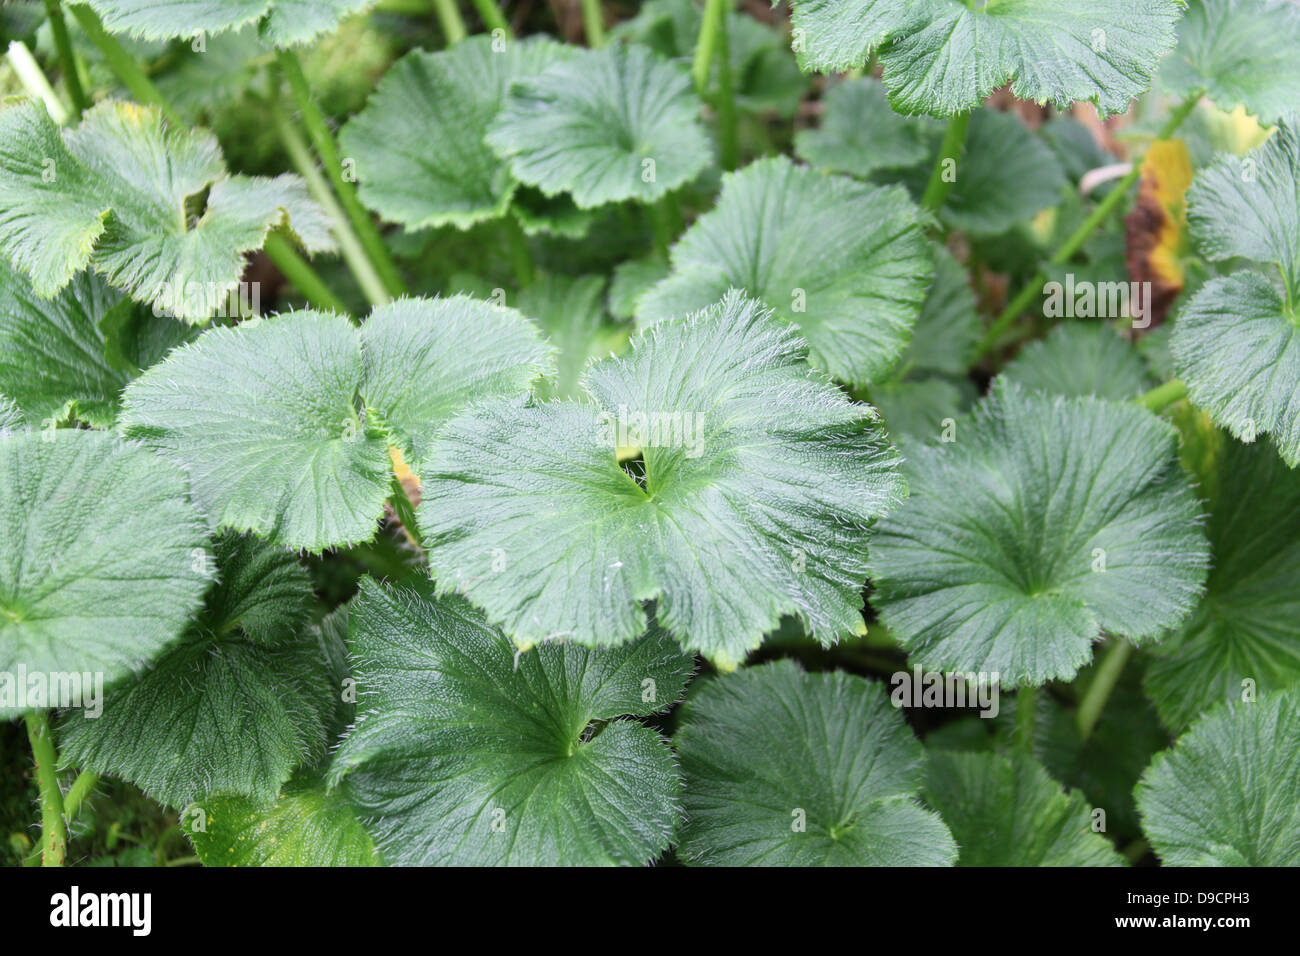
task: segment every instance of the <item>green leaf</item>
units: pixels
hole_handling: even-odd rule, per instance
[[[1157,755],[1137,787],[1137,798],[1146,834],[1165,866],[1300,866],[1300,760],[1300,692],[1294,689],[1260,698],[1259,702],[1220,706],[1192,726],[1173,749]]]
[[[196,343],[177,350],[128,386],[122,419],[124,429],[185,467],[212,527],[252,531],[282,546],[316,551],[371,539],[391,486],[390,443],[422,455],[439,426],[471,400],[527,393],[528,383],[546,368],[546,351],[536,330],[516,312],[458,296],[440,300],[402,299],[374,311],[359,333],[342,317],[307,311],[207,331]],[[355,402],[358,394],[364,399],[365,415]]]
[[[557,373],[554,384],[540,390],[544,397],[579,398],[581,374],[589,360],[617,352],[627,340],[628,328],[608,321],[604,309],[605,279],[600,276],[573,277],[545,275],[519,292],[517,307],[544,331],[558,350]]]
[[[93,720],[72,712],[59,724],[62,765],[125,778],[162,803],[179,808],[212,792],[232,791],[268,803],[299,764],[323,753],[325,745],[324,722],[330,700],[314,637],[307,633],[282,638],[273,646],[237,637],[214,639],[196,634],[162,656],[140,677],[111,688],[104,699],[102,715]]]
[[[1220,453],[1208,531],[1214,558],[1207,593],[1187,624],[1161,646],[1148,671],[1146,685],[1166,724],[1180,730],[1218,702],[1240,699],[1248,679],[1259,694],[1300,683],[1300,473],[1292,472],[1267,446],[1247,446],[1228,440]]]
[[[898,114],[888,104],[883,85],[872,77],[858,77],[830,87],[823,98],[824,110],[820,128],[800,131],[795,136],[795,150],[798,156],[816,168],[867,178],[877,171],[903,169],[924,162],[930,153],[925,134],[931,125],[927,122]]]
[[[417,512],[439,588],[461,590],[522,646],[564,636],[583,644],[619,644],[638,636],[647,626],[642,602],[658,600],[658,619],[688,649],[701,651],[722,668],[734,668],[785,615],[798,614],[823,644],[860,628],[866,525],[903,495],[897,456],[884,441],[869,408],[855,404],[807,366],[803,342],[751,300],[732,292],[719,304],[679,321],[658,325],[634,338],[628,354],[589,365],[582,382],[595,403],[553,402],[530,408],[512,401],[477,405],[445,428],[431,452],[426,495]],[[640,460],[620,469],[618,452]]]
[[[668,265],[661,257],[651,256],[641,259],[632,259],[622,262],[615,268],[608,295],[608,308],[610,313],[618,319],[630,320],[635,317],[637,299],[650,288],[668,275]]]
[[[300,762],[324,752],[325,724],[336,690],[321,659],[319,639],[306,625],[312,593],[307,572],[292,553],[281,551],[253,538],[225,535],[216,543],[214,581],[204,599],[204,609],[184,640],[139,676],[111,686],[98,716],[67,714],[60,726],[61,758],[66,765],[121,776],[177,809],[212,791],[231,791],[269,802]]]
[[[1146,91],[1160,56],[1175,45],[1175,25],[1183,9],[1179,0],[1097,0],[1083,5],[1069,0],[995,0],[975,10],[956,0],[794,0],[793,11],[795,46],[802,67],[828,73],[864,67],[870,55],[878,50],[892,106],[900,112],[948,116],[974,108],[993,90],[1010,82],[1014,95],[1064,108],[1076,101],[1092,101],[1102,114],[1125,112],[1131,99]]]
[[[340,131],[340,147],[345,156],[355,160],[361,199],[386,219],[413,228],[453,225],[462,229],[505,214],[518,183],[484,141],[489,125],[501,108],[511,82],[533,76],[574,50],[544,37],[507,43],[503,50],[493,50],[494,39],[477,35],[441,52],[412,51],[390,68],[365,108]]]
[[[783,158],[763,159],[727,176],[716,208],[700,217],[671,250],[673,273],[638,300],[638,320],[648,324],[709,306],[732,287],[744,289],[801,331],[809,344],[811,362],[837,378],[862,386],[880,378],[891,369],[906,346],[933,271],[931,253],[923,235],[923,216],[900,187],[872,188],[841,177],[827,177]]]
[[[677,853],[684,861],[709,865],[947,866],[957,857],[957,847],[940,818],[917,804],[924,759],[922,746],[890,703],[882,685],[842,672],[806,674],[793,661],[783,660],[751,668],[709,682],[687,702],[675,741],[682,765],[686,819]]]
[[[136,372],[126,369],[129,351],[132,366],[152,364],[187,337],[187,326],[165,317],[155,317],[107,287],[101,279],[89,273],[79,275],[51,300],[37,296],[28,281],[0,260],[0,389],[11,396],[30,421],[62,420],[70,413],[94,427],[111,428],[119,408],[121,391]],[[112,352],[103,328],[129,326],[135,331],[128,350],[116,335]]]
[[[308,42],[323,33],[334,29],[342,19],[371,5],[375,0],[83,0],[97,12],[110,32],[123,32],[150,40],[190,37],[203,33],[222,33],[261,20],[261,33],[276,46],[285,47]]]
[[[618,649],[588,650],[572,644],[549,644],[520,655],[509,640],[459,597],[434,598],[428,581],[410,588],[390,588],[366,579],[352,607],[351,642],[366,712],[337,753],[330,778],[342,783],[364,813],[381,821],[373,833],[386,858],[398,865],[578,865],[643,864],[667,849],[678,823],[680,783],[672,753],[654,730],[622,717],[664,710],[679,698],[693,663],[658,629]]]
[[[872,542],[871,573],[877,589],[872,605],[916,663],[928,670],[997,673],[1004,687],[1070,678],[1092,657],[1092,645],[1105,632],[1145,644],[1180,622],[1203,590],[1209,548],[1197,519],[1198,504],[1176,463],[1176,431],[1141,407],[1028,393],[1000,380],[968,421],[958,422],[953,442],[911,451],[910,498],[878,526]]]
[[[1269,125],[1275,124],[1286,112],[1293,111],[1300,96],[1300,63],[1295,56],[1294,39],[1300,32],[1300,10],[1289,0],[1189,0],[1187,13],[1179,24],[1177,48],[1161,65],[1160,86],[1170,94],[1182,97],[1204,94],[1226,112],[1240,105]]]
[[[182,472],[143,449],[102,433],[70,428],[49,433],[15,432],[0,438],[0,674],[73,672],[95,674],[110,682],[137,669],[178,637],[199,602],[207,581],[194,565],[207,560],[202,522],[187,498]],[[26,709],[4,699],[5,682],[0,682],[0,716],[12,716]]]
[[[10,212],[0,220],[0,246],[17,269],[27,275],[39,296],[52,297],[88,264],[134,298],[190,321],[203,321],[220,309],[244,272],[244,253],[260,248],[272,228],[291,228],[309,252],[327,251],[334,246],[324,211],[307,197],[305,185],[295,176],[284,175],[271,179],[228,175],[216,139],[204,131],[167,129],[157,109],[106,100],[85,113],[80,127],[59,132],[42,106],[23,101],[0,112],[0,201]]]
[[[339,867],[378,866],[382,861],[369,834],[358,820],[356,812],[340,791],[328,791],[322,782],[296,780],[287,785],[269,806],[237,794],[214,794],[186,808],[180,822],[204,866],[275,867]]]
[[[968,380],[940,375],[923,374],[898,381],[891,381],[869,389],[868,398],[879,410],[890,439],[906,453],[911,442],[928,443],[940,440],[946,431],[967,414],[976,397],[975,388]]]
[[[958,866],[1124,866],[1124,860],[1104,836],[1092,831],[1092,809],[1080,792],[1063,790],[1034,759],[1022,753],[998,754],[931,753],[927,760],[925,798],[928,805],[939,811],[961,849]]]
[[[468,404],[500,396],[525,397],[532,382],[551,371],[550,352],[536,328],[517,311],[461,295],[436,300],[404,299],[376,309],[360,329],[360,342],[365,361],[365,379],[362,393],[368,408],[377,411],[385,424],[407,440],[405,449],[414,463],[425,457],[438,429]]]
[[[1034,217],[1039,211],[1057,204],[1067,183],[1065,172],[1050,147],[1028,130],[1016,115],[986,108],[976,110],[972,115],[963,151],[954,171],[956,177],[939,216],[953,227],[974,236],[997,236]],[[939,144],[937,135],[932,137],[934,148],[932,155],[937,160]],[[923,167],[926,176],[935,163],[931,162]]]
[[[1143,360],[1137,351],[1110,326],[1103,322],[1067,321],[1053,328],[1046,338],[1027,344],[1003,370],[1004,377],[1027,389],[1071,397],[1092,395],[1101,398],[1120,401],[1136,397],[1154,385]]]
[[[13,400],[4,395],[0,395],[0,437],[4,437],[7,433],[21,429],[23,422],[23,415],[21,410]]]
[[[1282,291],[1259,271],[1246,270],[1210,279],[1182,309],[1173,334],[1172,349],[1178,374],[1186,382],[1192,402],[1209,412],[1214,422],[1245,442],[1253,441],[1260,433],[1269,433],[1283,459],[1293,468],[1300,463],[1300,322],[1296,317],[1300,291],[1300,133],[1295,118],[1285,121],[1262,147],[1244,158],[1224,154],[1199,174],[1188,192],[1188,220],[1204,254],[1213,260],[1244,259],[1279,270]]]
[[[976,347],[982,335],[982,325],[975,298],[965,270],[944,246],[934,245],[935,276],[920,311],[913,336],[900,364],[903,368],[937,372],[958,376],[966,373],[975,358]]]
[[[629,199],[651,202],[696,177],[711,160],[708,138],[698,118],[701,107],[686,73],[643,47],[612,45],[599,51],[581,50],[554,63],[537,76],[521,79],[511,85],[505,105],[492,124],[486,142],[509,164],[514,177],[550,196],[566,191],[582,209]]]

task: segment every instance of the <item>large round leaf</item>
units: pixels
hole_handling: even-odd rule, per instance
[[[535,77],[522,79],[512,85],[504,107],[492,125],[487,140],[497,154],[507,160],[515,177],[550,196],[567,191],[581,209],[629,199],[651,202],[696,177],[711,159],[708,139],[698,117],[701,108],[685,72],[658,57],[645,47],[614,45],[599,51],[583,51],[558,61]]]
[[[677,854],[688,862],[717,865],[931,865],[951,865],[958,851],[941,819],[917,805],[924,760],[922,748],[890,701],[882,685],[840,672],[807,675],[792,661],[778,661],[712,681],[688,701],[676,742],[682,763],[686,820]]]
[[[1164,865],[1178,866],[1300,866],[1300,692],[1294,689],[1266,696],[1256,702],[1222,705],[1193,725],[1172,750],[1158,754],[1138,785],[1137,798],[1145,832]]]
[[[647,324],[709,306],[732,287],[743,289],[795,325],[809,342],[811,363],[853,384],[867,384],[888,372],[906,346],[934,269],[924,236],[922,215],[900,187],[874,188],[840,177],[827,177],[782,158],[761,160],[725,177],[718,206],[698,219],[671,250],[673,273],[638,300],[638,319]]]
[[[188,497],[183,473],[147,450],[96,431],[60,430],[49,433],[15,431],[0,438],[0,672],[10,677],[0,685],[0,717],[27,710],[14,696],[20,667],[49,679],[61,671],[108,683],[139,668],[180,635],[208,583],[203,524]]]
[[[903,494],[897,455],[885,444],[870,408],[855,404],[807,366],[802,342],[752,301],[734,292],[709,310],[641,332],[626,355],[589,365],[583,382],[594,403],[552,402],[533,407],[504,402],[477,405],[447,426],[434,444],[418,516],[440,588],[461,590],[522,646],[560,637],[586,644],[618,644],[636,637],[647,626],[643,602],[658,600],[658,618],[688,649],[701,651],[721,667],[735,667],[785,615],[799,615],[823,643],[859,629],[867,524]]]
[[[343,18],[372,4],[375,0],[84,0],[102,17],[106,29],[149,39],[168,39],[194,36],[205,32],[220,33],[260,21],[262,34],[275,45],[283,47],[304,43],[337,26]]]
[[[1131,98],[1145,92],[1161,55],[1174,46],[1176,23],[1183,9],[1180,0],[1027,0],[974,4],[945,0],[793,0],[794,47],[804,68],[832,72],[864,67],[872,53],[878,51],[893,106],[900,112],[951,115],[976,107],[993,90],[1010,82],[1015,95],[1064,108],[1076,101],[1093,101],[1102,113],[1126,111]]]
[[[624,647],[592,651],[572,644],[549,644],[522,654],[460,597],[434,598],[430,583],[391,589],[366,579],[352,607],[350,641],[366,712],[337,752],[330,779],[344,787],[365,816],[380,821],[373,831],[386,858],[395,864],[639,865],[667,849],[680,817],[678,773],[670,750],[654,730],[621,716],[662,711],[678,699],[694,663],[657,629]]]
[[[397,62],[385,76],[368,103],[339,133],[341,151],[355,161],[361,199],[386,219],[413,228],[453,225],[463,228],[504,214],[518,183],[484,141],[489,125],[500,109],[511,82],[537,74],[551,62],[574,51],[546,38],[507,43],[504,49],[495,49],[496,40],[480,35],[437,53],[415,50]]]
[[[1000,379],[969,420],[957,423],[953,442],[912,451],[909,500],[881,523],[872,541],[871,566],[877,591],[872,604],[917,664],[931,670],[997,673],[1005,686],[1071,678],[1092,656],[1092,646],[1105,632],[1143,642],[1157,639],[1189,612],[1204,587],[1209,548],[1197,519],[1198,505],[1176,462],[1176,431],[1141,407],[1028,393]]]
[[[530,381],[546,368],[547,349],[535,327],[514,311],[459,296],[441,300],[403,299],[376,309],[359,332],[340,316],[306,311],[206,332],[197,342],[176,351],[129,386],[123,416],[124,427],[185,467],[213,526],[252,531],[285,546],[315,551],[371,539],[391,485],[390,443],[421,455],[442,423],[472,400],[527,393]]]

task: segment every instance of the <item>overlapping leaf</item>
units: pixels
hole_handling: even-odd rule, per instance
[[[1068,679],[1092,656],[1092,645],[1103,632],[1149,642],[1182,620],[1202,591],[1209,549],[1197,519],[1198,505],[1176,463],[1175,430],[1139,407],[1029,393],[1000,380],[969,421],[959,422],[952,442],[911,452],[910,498],[879,525],[872,543],[871,568],[877,591],[872,603],[915,662],[928,669],[998,673],[1004,686]]]
[[[647,324],[709,306],[732,287],[744,289],[784,320],[795,324],[809,343],[811,363],[846,381],[864,385],[889,372],[906,345],[934,270],[920,212],[900,187],[872,188],[841,177],[827,177],[782,158],[760,160],[726,177],[718,206],[698,219],[671,250],[673,273],[638,300],[638,319]]]
[[[260,21],[261,34],[277,46],[286,47],[304,43],[333,28],[345,17],[371,5],[375,0],[84,0],[98,13],[109,31],[126,33],[148,39],[166,39],[194,36],[204,32],[219,33]]]
[[[1160,56],[1174,45],[1176,23],[1183,9],[1179,0],[1098,0],[1083,5],[1068,0],[1010,0],[974,6],[953,0],[795,0],[793,7],[795,49],[804,68],[832,72],[864,67],[871,53],[878,51],[892,104],[899,112],[950,115],[976,107],[991,91],[1009,82],[1016,96],[1065,107],[1076,101],[1093,101],[1102,113],[1126,111],[1130,99],[1146,91]]]
[[[140,367],[151,365],[192,336],[191,328],[166,317],[158,317],[107,287],[101,278],[82,273],[51,300],[36,295],[29,282],[0,261],[0,390],[12,396],[29,420],[38,424],[51,418],[60,420],[69,413],[96,427],[111,427],[120,403],[120,392]]]
[[[547,197],[567,192],[582,209],[629,199],[651,202],[696,177],[710,161],[708,138],[699,120],[700,104],[684,71],[659,58],[645,47],[614,45],[599,51],[581,50],[556,62],[534,77],[520,79],[511,86],[504,106],[492,125],[486,140],[518,180],[539,188]]]
[[[386,858],[399,865],[465,864],[634,865],[646,863],[668,847],[680,818],[680,782],[672,753],[654,730],[620,717],[664,710],[679,698],[694,662],[658,629],[620,648],[590,650],[571,644],[547,645],[519,655],[509,640],[459,597],[434,598],[430,583],[393,589],[366,580],[352,608],[351,643],[366,713],[338,751],[331,773],[366,815],[378,821],[373,831]]]
[[[1177,47],[1161,66],[1161,88],[1183,97],[1204,93],[1226,112],[1240,105],[1269,125],[1276,123],[1284,114],[1294,110],[1300,97],[1300,64],[1295,55],[1295,38],[1300,35],[1300,10],[1291,0],[1189,0],[1187,13],[1179,24]]]
[[[215,575],[218,579],[206,597],[203,612],[185,639],[138,677],[113,685],[103,703],[103,712],[93,719],[74,712],[66,716],[60,727],[61,757],[67,765],[126,778],[160,801],[178,809],[212,791],[230,791],[268,802],[301,762],[324,752],[325,726],[337,690],[331,684],[317,635],[305,625],[310,589],[307,573],[293,555],[247,537],[226,536],[217,542]]]
[[[334,247],[323,211],[308,197],[301,179],[286,174],[273,179],[228,175],[216,139],[206,132],[167,129],[157,108],[107,101],[87,111],[80,126],[60,132],[41,105],[24,101],[0,111],[0,249],[42,297],[55,295],[81,270],[89,266],[132,297],[190,321],[206,320],[223,304],[244,270],[244,253],[259,248],[272,228],[290,228],[310,252]]]
[[[1171,342],[1178,374],[1186,383],[1193,402],[1210,413],[1215,423],[1248,442],[1267,432],[1284,460],[1293,468],[1300,464],[1300,323],[1296,311],[1300,304],[1300,130],[1294,117],[1284,122],[1260,149],[1243,158],[1224,154],[1198,175],[1188,194],[1188,220],[1204,254],[1215,260],[1249,259],[1269,272],[1246,270],[1209,280],[1182,310]]]
[[[676,743],[682,763],[686,820],[677,854],[687,862],[715,865],[814,865],[941,866],[953,863],[958,850],[942,820],[916,803],[925,761],[922,749],[880,685],[840,672],[807,675],[792,661],[778,661],[712,681],[687,703]]]
[[[872,77],[859,77],[831,86],[823,98],[824,113],[819,128],[799,131],[794,138],[797,155],[814,167],[866,178],[880,170],[904,169],[923,162],[929,154],[926,134],[932,121],[900,115],[889,106],[883,85]]]
[[[72,429],[53,432],[19,431],[0,437],[0,671],[9,677],[7,692],[13,694],[20,667],[33,674],[75,673],[111,681],[142,666],[178,637],[204,592],[206,551],[202,522],[188,499],[183,473],[141,447],[125,444],[104,433]],[[0,715],[24,711],[16,698],[0,699]]]
[[[1137,797],[1145,831],[1162,863],[1175,866],[1300,866],[1300,696],[1295,689],[1262,697],[1258,702],[1219,706],[1184,734],[1173,749],[1157,755],[1138,785]]]
[[[391,68],[364,109],[350,120],[339,135],[342,152],[355,161],[361,199],[386,219],[414,228],[451,225],[463,228],[504,214],[518,183],[484,141],[490,123],[500,110],[511,82],[533,76],[574,51],[546,38],[507,43],[503,50],[494,49],[494,39],[479,35],[440,52],[412,51]]]
[[[340,791],[328,791],[322,782],[293,780],[267,806],[238,794],[215,794],[187,807],[180,820],[204,866],[334,867],[376,866],[382,862],[371,838],[357,818],[356,811]]]
[[[1104,322],[1069,321],[1056,326],[1046,338],[1027,344],[1005,368],[1003,373],[1007,379],[1025,388],[1065,396],[1093,396],[1115,400],[1131,399],[1154,386],[1143,360],[1137,351]]]
[[[1220,452],[1208,530],[1214,559],[1207,592],[1191,619],[1175,636],[1162,644],[1147,673],[1147,687],[1166,723],[1179,730],[1219,702],[1241,699],[1246,690],[1259,694],[1300,683],[1300,474],[1289,470],[1269,446],[1247,446],[1228,440]]]
[[[605,280],[599,276],[572,277],[546,275],[521,290],[516,306],[543,330],[558,351],[556,381],[540,390],[544,395],[568,398],[578,398],[581,373],[589,360],[614,353],[627,341],[628,327],[609,322],[604,310]]]
[[[927,759],[925,795],[926,803],[940,813],[960,848],[959,866],[1123,866],[1124,860],[1104,836],[1093,830],[1091,809],[1078,791],[1063,791],[1036,760],[1023,753],[1000,754],[932,753]]]
[[[439,426],[472,400],[527,393],[529,383],[546,367],[546,350],[536,330],[518,313],[459,296],[441,300],[403,299],[375,310],[359,333],[341,316],[304,311],[254,323],[212,329],[129,385],[122,419],[124,428],[185,467],[213,527],[252,531],[285,546],[315,551],[370,539],[375,530],[391,485],[390,443],[419,459]]]
[[[701,651],[723,668],[735,667],[785,615],[800,615],[823,643],[860,628],[865,526],[902,496],[897,457],[884,441],[869,408],[854,404],[806,365],[804,343],[752,300],[731,292],[720,304],[681,320],[656,326],[634,338],[630,353],[589,365],[583,382],[595,403],[557,402],[529,408],[511,402],[481,403],[448,425],[434,443],[419,515],[434,575],[443,589],[459,588],[522,646],[563,636],[584,644],[619,644],[645,629],[644,601],[657,600],[659,621],[688,649]]]

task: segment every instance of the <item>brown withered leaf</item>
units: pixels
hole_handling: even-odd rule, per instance
[[[1126,261],[1131,282],[1150,282],[1150,329],[1158,326],[1165,318],[1184,286],[1184,274],[1181,261],[1186,245],[1186,191],[1192,180],[1192,165],[1185,142],[1179,140],[1154,141],[1143,160],[1137,203],[1125,219],[1126,235]]]

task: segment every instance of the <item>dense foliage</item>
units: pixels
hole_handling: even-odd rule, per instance
[[[302,865],[1300,865],[1300,112],[1300,7],[1288,0],[809,0],[513,4],[347,0],[47,0],[4,5],[0,119],[0,702],[5,852],[10,863]]]

